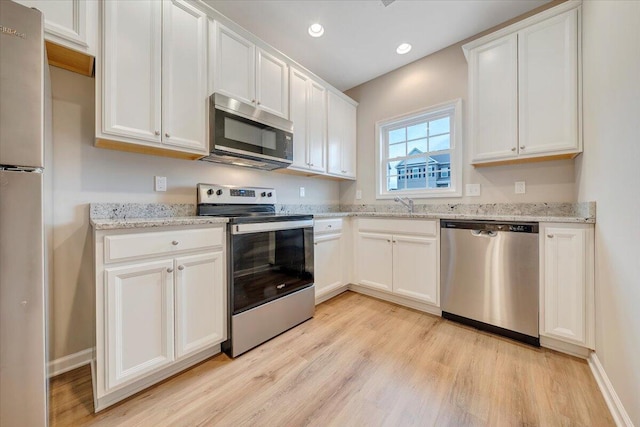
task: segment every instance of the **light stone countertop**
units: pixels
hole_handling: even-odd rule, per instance
[[[431,219],[454,220],[482,220],[505,221],[530,222],[584,223],[595,223],[595,218],[568,216],[542,216],[520,215],[503,215],[481,214],[457,214],[435,213],[415,213],[411,214],[407,213],[387,212],[340,212],[336,213],[324,213],[314,214],[314,218],[319,219],[327,218],[350,217],[398,218],[399,219]]]
[[[164,227],[175,226],[206,225],[217,224],[223,224],[228,222],[228,218],[199,216],[185,216],[183,217],[140,218],[100,219],[91,219],[91,225],[97,230],[108,230],[119,229],[140,228]]]

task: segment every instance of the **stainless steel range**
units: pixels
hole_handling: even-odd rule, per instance
[[[284,215],[275,213],[276,192],[274,188],[245,187],[205,184],[198,184],[197,209],[198,215],[229,217],[227,240],[228,256],[229,338],[221,347],[230,357],[235,357],[314,316],[315,307],[315,292],[313,270],[313,215]]]

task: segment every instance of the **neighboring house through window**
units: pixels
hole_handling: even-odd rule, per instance
[[[382,121],[376,123],[377,159],[377,198],[392,198],[398,195],[416,197],[456,197],[461,196],[462,177],[461,150],[461,99]]]

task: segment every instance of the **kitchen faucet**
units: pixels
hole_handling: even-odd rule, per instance
[[[414,201],[411,199],[407,197],[403,198],[399,197],[395,197],[393,201],[398,202],[408,208],[410,214],[414,213]]]

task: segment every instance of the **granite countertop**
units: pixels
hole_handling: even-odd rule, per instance
[[[409,214],[404,207],[397,204],[353,205],[276,205],[276,213],[281,214],[313,214],[315,218],[363,217],[400,218],[490,220],[507,221],[575,223],[596,223],[596,209],[595,202],[575,203],[460,204],[416,205],[414,213]],[[228,223],[228,218],[196,216],[196,204],[132,203],[91,203],[90,208],[90,224],[97,230],[202,225]]]

